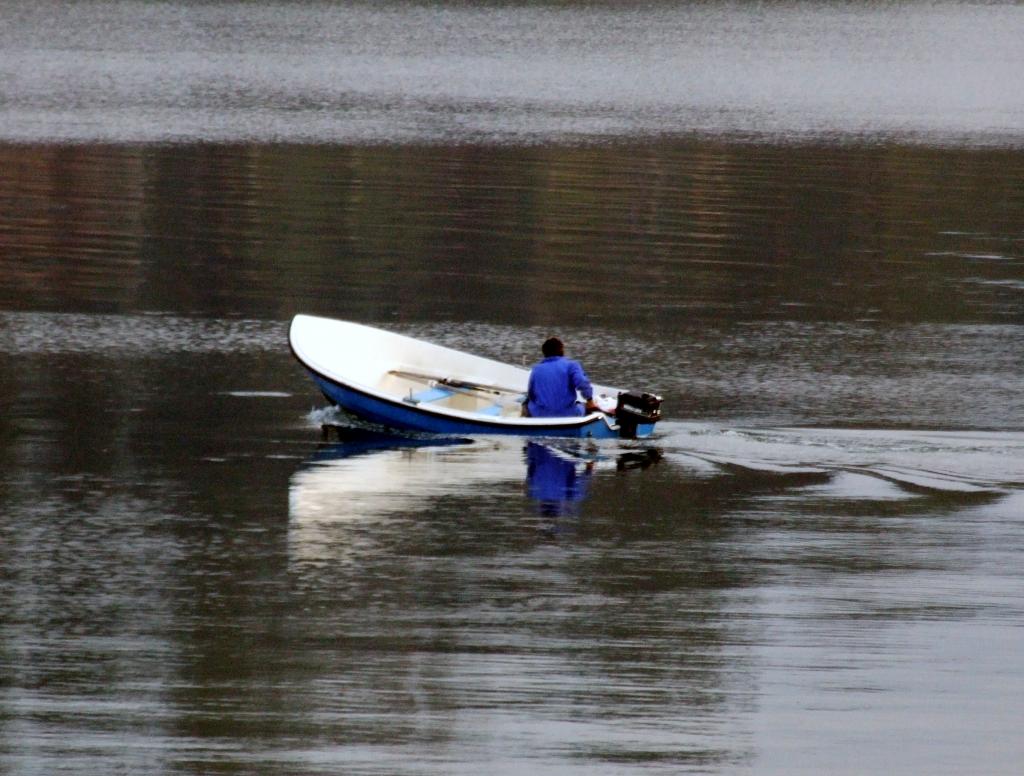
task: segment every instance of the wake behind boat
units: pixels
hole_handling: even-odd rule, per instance
[[[594,398],[602,410],[588,415],[559,418],[521,417],[529,376],[529,370],[361,324],[298,314],[290,326],[289,339],[293,355],[307,370],[326,398],[354,416],[395,429],[448,434],[501,434],[601,438],[650,436],[660,416],[660,397],[593,384]]]

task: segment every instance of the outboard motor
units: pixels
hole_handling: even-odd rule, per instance
[[[635,439],[638,425],[654,424],[661,418],[661,411],[662,397],[649,393],[636,394],[627,392],[619,394],[615,414],[616,421],[618,425],[620,438]]]

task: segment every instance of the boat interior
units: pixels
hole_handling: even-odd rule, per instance
[[[384,373],[375,387],[380,391],[401,397],[404,402],[418,406],[426,405],[432,408],[444,408],[494,417],[519,417],[525,393],[514,388],[424,373],[420,370],[395,369]]]

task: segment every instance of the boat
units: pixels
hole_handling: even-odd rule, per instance
[[[293,318],[288,335],[292,354],[305,368],[328,401],[360,419],[394,429],[439,434],[488,434],[550,437],[601,438],[637,438],[650,436],[661,415],[661,398],[651,393],[640,393],[594,384],[594,399],[602,411],[562,418],[524,418],[521,413],[529,376],[529,370],[363,324],[302,314]]]

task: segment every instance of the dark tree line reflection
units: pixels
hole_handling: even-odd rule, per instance
[[[1020,320],[1024,158],[1016,152],[889,147],[756,146],[668,141],[591,147],[499,148],[495,147],[141,146],[7,146],[0,149],[0,199],[6,212],[0,236],[1,301],[8,308],[125,311],[176,309],[203,314],[286,318],[297,310],[314,308],[364,319],[474,318],[528,324],[553,317],[583,323],[595,315],[620,324],[670,325],[679,317],[977,322]]]

